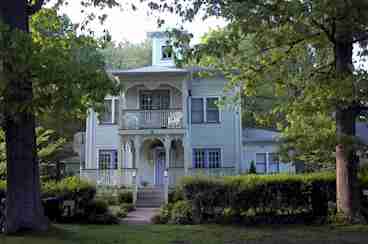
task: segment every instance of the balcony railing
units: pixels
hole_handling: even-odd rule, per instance
[[[223,168],[189,168],[188,171],[188,175],[191,176],[201,175],[210,176],[220,177],[221,176],[234,176],[236,175],[236,171],[235,167],[225,167]]]
[[[166,110],[123,110],[121,118],[121,128],[126,130],[143,129],[164,129],[168,128],[177,129],[183,128],[183,111],[180,109],[170,109]]]

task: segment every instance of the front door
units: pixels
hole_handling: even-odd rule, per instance
[[[158,150],[156,151],[155,168],[155,184],[158,185],[162,185],[164,184],[164,180],[165,162],[165,151],[163,150]]]

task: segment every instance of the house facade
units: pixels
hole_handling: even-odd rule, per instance
[[[251,161],[255,162],[260,173],[293,172],[289,165],[278,162],[276,136],[271,138],[258,138],[266,133],[261,133],[247,129],[243,130],[241,123],[241,107],[234,105],[216,106],[221,96],[233,96],[238,91],[234,90],[224,94],[224,88],[227,81],[221,74],[208,77],[199,76],[200,68],[193,68],[183,69],[175,67],[173,55],[168,49],[168,38],[161,32],[148,33],[152,41],[153,53],[151,66],[127,70],[114,70],[110,73],[120,80],[124,88],[119,96],[115,97],[109,96],[105,98],[105,112],[99,114],[91,110],[86,122],[85,145],[83,160],[80,173],[82,177],[98,184],[105,185],[135,187],[135,191],[144,186],[149,186],[164,189],[167,198],[168,188],[176,185],[183,176],[203,175],[216,176],[236,175],[247,172]]]
[[[86,124],[85,161],[81,168],[81,176],[99,184],[133,186],[174,186],[183,176],[202,174],[215,176],[230,175],[235,175],[239,173],[242,160],[241,121],[241,108],[237,106],[218,108],[217,103],[222,96],[226,80],[222,75],[215,75],[208,78],[202,78],[196,74],[201,70],[197,68],[183,69],[175,67],[173,55],[168,49],[168,38],[160,32],[149,33],[153,45],[152,66],[128,70],[115,70],[110,73],[122,82],[124,89],[118,97],[105,97],[105,104],[106,108],[104,114],[98,114],[94,111],[90,111]],[[234,90],[224,95],[231,96],[236,95]]]

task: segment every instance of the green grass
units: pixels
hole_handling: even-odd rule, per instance
[[[351,244],[358,243],[368,243],[368,226],[323,226],[319,227],[303,226],[282,226],[248,227],[209,225],[186,226],[164,225],[122,225],[112,226],[80,225],[55,225],[49,232],[41,234],[30,233],[16,236],[8,236],[0,235],[0,244],[123,244],[127,243],[132,244],[198,244],[224,244],[259,243],[272,244],[313,243],[313,244],[324,243],[338,244],[347,243]]]

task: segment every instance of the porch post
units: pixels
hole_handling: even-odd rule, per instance
[[[169,174],[170,158],[171,140],[170,136],[166,136],[164,139],[165,155],[165,169],[167,173],[164,178],[164,200],[165,204],[168,203],[169,185],[169,179],[170,175]]]
[[[135,165],[134,165],[136,169],[136,183],[138,186],[139,182],[139,173],[138,166],[140,163],[140,157],[141,155],[140,150],[142,145],[142,139],[140,135],[136,135],[134,138],[134,143],[135,161]]]
[[[189,163],[191,162],[190,160],[191,158],[189,152],[190,148],[189,147],[189,140],[187,132],[183,137],[182,140],[184,151],[184,175],[187,176],[188,174],[188,168],[189,168],[191,164]]]

